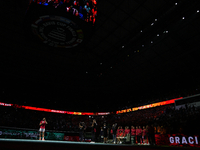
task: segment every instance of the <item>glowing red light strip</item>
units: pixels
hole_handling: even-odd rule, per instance
[[[29,106],[21,106],[16,104],[12,104],[4,103],[0,102],[0,105],[3,106],[12,106],[18,108],[22,108],[31,110],[42,111],[56,113],[68,114],[75,115],[108,115],[111,113],[109,112],[99,112],[95,113],[87,112],[77,112],[65,111],[57,110],[42,108],[35,107]],[[138,107],[132,108],[127,109],[119,111],[116,111],[116,114],[129,112],[134,111],[140,110],[143,109],[151,108],[159,106],[171,104],[176,102],[174,101],[177,100],[184,98],[182,97],[179,98],[177,98],[161,102],[151,104]]]
[[[42,111],[48,112],[59,113],[65,114],[78,115],[92,115],[95,113],[89,113],[77,112],[63,111],[59,110],[55,110],[43,108],[34,107],[28,106],[22,106],[22,108],[31,110]]]
[[[26,106],[22,106],[21,108],[32,110],[40,111],[51,112],[51,109],[40,108],[36,107]]]
[[[94,115],[94,113],[84,112],[83,111],[82,115]]]
[[[175,100],[178,100],[184,98],[182,97],[178,98],[177,98],[169,100],[156,103],[151,104],[138,107],[131,108],[123,110],[117,111],[116,110],[116,114],[125,113],[133,111],[142,110],[142,109],[153,108],[154,107],[166,105],[170,104],[175,103]]]
[[[75,112],[67,111],[57,110],[42,108],[34,107],[30,106],[26,106],[14,104],[2,103],[1,101],[0,104],[2,106],[11,106],[16,108],[20,108],[32,110],[41,111],[56,113],[66,114],[77,115],[107,115],[111,113],[109,112],[98,113],[88,112]]]

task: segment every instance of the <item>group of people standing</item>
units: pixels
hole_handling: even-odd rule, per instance
[[[125,129],[122,128],[122,126],[117,126],[117,123],[114,123],[111,128],[108,128],[106,124],[105,122],[101,128],[100,126],[100,136],[101,142],[106,143],[108,142],[109,135],[111,134],[113,138],[112,144],[121,144],[123,141],[128,142],[132,144],[144,144],[155,145],[154,133],[154,129],[153,125],[147,126],[149,125],[145,126],[141,127],[142,126],[131,126],[131,129],[129,129],[129,126],[125,126]],[[91,142],[95,142],[96,140],[97,124],[96,120],[94,119],[91,126],[92,127],[91,131],[92,135],[92,139]],[[80,141],[83,141],[84,130],[86,129],[85,123],[84,122],[80,122],[79,125],[80,133],[79,138],[80,136]]]
[[[149,125],[145,126],[141,127],[142,126],[131,126],[131,129],[129,129],[129,126],[126,126],[124,130],[122,127],[123,126],[117,126],[117,123],[114,123],[111,128],[111,129],[107,127],[106,123],[105,122],[101,128],[100,133],[101,142],[106,143],[108,142],[108,138],[109,134],[112,134],[113,138],[112,144],[120,144],[124,141],[128,142],[132,144],[146,144],[155,145],[154,133],[154,129],[153,125],[147,126]],[[94,118],[91,126],[91,130],[92,136],[91,142],[95,142],[96,141],[97,123],[95,119]],[[40,132],[39,136],[39,140],[41,140],[41,134],[42,136],[42,140],[44,140],[45,125],[48,123],[44,117],[43,120],[39,123],[40,127],[39,132]],[[79,135],[80,141],[84,141],[84,131],[86,130],[86,126],[84,122],[80,122],[79,125]]]
[[[129,129],[129,126],[126,126],[124,130],[122,127],[123,126],[118,126],[117,130],[116,128],[116,124],[113,124],[111,131],[111,133],[113,136],[113,143],[119,143],[121,144],[124,140],[132,144],[145,144],[155,145],[154,134],[154,130],[153,125],[149,126],[148,125],[146,126],[140,127],[142,126],[131,126],[131,129]]]
[[[83,121],[79,123],[79,138],[81,142],[84,141],[84,131],[86,130],[86,126],[84,122]],[[97,129],[97,123],[95,119],[94,118],[91,126],[92,130],[91,128],[92,138],[92,140],[90,141],[95,142],[96,133]]]

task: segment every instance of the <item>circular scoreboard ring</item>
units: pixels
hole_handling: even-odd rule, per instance
[[[63,48],[70,49],[77,48],[81,46],[90,38],[94,28],[94,26],[91,22],[87,22],[76,15],[67,12],[65,5],[63,8],[61,4],[61,6],[57,8],[51,6],[43,5],[39,4],[35,2],[31,2],[28,9],[27,9],[25,21],[25,25],[26,33],[28,33],[32,37],[51,47],[58,48]]]

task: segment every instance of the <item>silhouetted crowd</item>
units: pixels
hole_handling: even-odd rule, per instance
[[[119,136],[123,137],[127,135],[128,130],[135,128],[147,129],[147,126],[153,126],[153,133],[160,134],[169,134],[182,133],[187,135],[191,135],[200,134],[200,130],[198,126],[197,120],[199,119],[200,113],[200,109],[193,107],[180,108],[179,110],[174,109],[174,105],[165,105],[167,106],[162,106],[138,111],[121,114],[110,115],[100,116],[86,116],[70,115],[53,113],[36,111],[31,110],[27,110],[19,108],[0,106],[0,113],[1,115],[0,126],[12,127],[23,128],[38,129],[40,120],[44,117],[48,120],[48,124],[46,127],[47,130],[62,131],[68,131],[79,132],[79,124],[81,121],[85,123],[85,132],[91,132],[92,127],[91,127],[93,119],[96,119],[97,124],[95,134],[96,138],[101,138],[101,131],[106,123],[107,131],[107,135],[108,139],[112,139],[113,130],[112,129],[113,124],[117,124],[117,129],[123,129],[122,132],[116,131],[116,142],[121,142]],[[139,133],[143,135],[143,132]]]

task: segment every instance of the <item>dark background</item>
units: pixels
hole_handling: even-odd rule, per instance
[[[183,96],[193,93],[198,93],[199,83],[199,62],[200,16],[198,12],[200,1],[176,0],[101,0],[98,1],[98,14],[94,31],[89,40],[81,48],[72,50],[66,49],[60,50],[47,47],[39,42],[34,41],[28,38],[24,30],[24,23],[25,13],[28,6],[28,0],[21,1],[13,0],[6,0],[1,3],[0,44],[1,48],[0,61],[0,71],[2,76],[0,82],[1,101],[10,103],[73,111],[115,111],[124,107],[135,106],[144,103],[152,102],[156,100],[165,100],[176,97]]]

